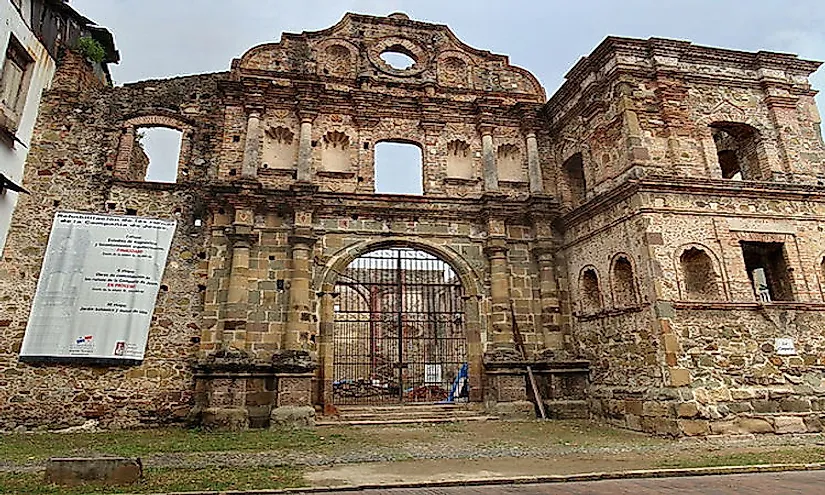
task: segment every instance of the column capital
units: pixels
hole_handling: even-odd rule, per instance
[[[312,109],[303,109],[299,108],[296,113],[299,119],[302,124],[307,123],[312,123],[318,115],[320,113],[316,110]]]
[[[507,243],[506,239],[502,238],[490,238],[487,242],[483,249],[486,256],[491,259],[505,257],[507,253],[508,249]]]
[[[224,233],[227,238],[232,244],[233,248],[249,248],[258,240],[258,234],[252,232],[247,227],[241,226],[240,228],[234,227],[224,227]]]
[[[308,248],[312,247],[318,239],[311,227],[296,227],[288,237],[288,243],[294,247],[301,245],[305,246]]]
[[[540,261],[551,261],[554,257],[556,249],[552,241],[548,240],[540,240],[533,246],[532,251],[533,255]]]
[[[487,135],[491,136],[495,128],[493,124],[484,122],[486,123],[477,123],[477,130],[481,136],[487,136]]]

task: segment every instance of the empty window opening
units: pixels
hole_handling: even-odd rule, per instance
[[[591,313],[599,311],[603,305],[601,303],[602,299],[599,284],[598,277],[594,269],[588,269],[583,271],[580,280],[580,301],[582,312]]]
[[[576,153],[567,159],[562,166],[563,171],[568,194],[573,207],[577,206],[584,202],[586,189],[586,185],[584,172],[583,161],[581,153]]]
[[[719,297],[719,291],[712,260],[708,254],[704,251],[694,247],[685,250],[680,257],[680,261],[681,269],[684,281],[685,298],[689,300],[717,300]]]
[[[380,54],[380,58],[391,67],[398,70],[406,70],[412,67],[417,62],[414,58],[407,54],[400,51],[388,50]]]
[[[717,123],[710,126],[717,153],[718,160],[723,178],[735,180],[760,180],[762,176],[758,153],[758,133],[754,128],[746,124],[736,123]]]
[[[617,258],[613,266],[613,291],[615,307],[629,307],[637,304],[637,297],[632,265],[626,257],[621,256]]]
[[[175,129],[156,127],[150,128],[140,128],[136,130],[135,139],[135,145],[132,151],[132,164],[141,170],[146,169],[145,180],[151,182],[173,183],[177,181],[178,173],[178,165],[181,146],[182,132]]]
[[[779,242],[752,242],[742,241],[741,245],[746,268],[756,298],[762,302],[779,301],[794,301],[792,285],[792,281],[786,259],[784,244]]]
[[[380,142],[375,145],[375,193],[423,195],[423,175],[422,152],[420,147],[414,144],[399,142]]]

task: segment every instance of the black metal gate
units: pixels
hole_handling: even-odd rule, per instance
[[[449,264],[426,252],[402,247],[394,247],[373,251],[354,260],[339,277],[336,285],[335,320],[333,335],[334,357],[333,401],[337,404],[367,404],[419,402],[464,401],[467,395],[467,374],[466,341],[464,334],[464,304],[460,280]]]

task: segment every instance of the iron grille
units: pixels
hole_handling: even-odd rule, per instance
[[[466,341],[463,329],[465,317],[462,284],[448,263],[423,251],[400,247],[374,251],[355,259],[339,277],[336,288],[338,295],[335,304],[333,401],[337,404],[366,404],[455,401],[466,400]]]

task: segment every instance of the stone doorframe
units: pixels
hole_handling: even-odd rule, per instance
[[[318,347],[320,395],[324,406],[332,405],[334,347],[333,342],[335,286],[339,274],[344,272],[348,265],[357,258],[369,252],[384,248],[397,247],[405,247],[420,250],[437,257],[450,265],[460,279],[464,291],[465,311],[465,319],[464,330],[467,343],[467,354],[470,391],[469,400],[473,402],[483,401],[483,365],[482,320],[480,307],[484,292],[480,281],[484,279],[457,253],[448,247],[437,245],[427,241],[403,237],[389,237],[360,242],[345,248],[333,255],[316,277],[314,287],[319,299],[319,340]]]

